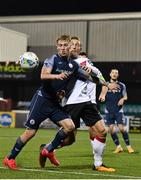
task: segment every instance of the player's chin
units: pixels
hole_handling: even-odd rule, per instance
[[[66,57],[69,56],[65,53],[62,53],[61,55],[62,57]]]
[[[73,52],[70,53],[72,58],[77,58],[78,54],[79,53]]]

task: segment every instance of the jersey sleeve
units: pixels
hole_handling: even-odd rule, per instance
[[[81,81],[89,80],[93,82],[92,78],[86,74],[88,73],[84,72],[86,71],[84,70],[80,67],[78,69],[78,79],[83,80]]]
[[[123,87],[123,89],[122,93],[123,97],[126,96],[127,96],[127,92],[125,84],[122,83]]]
[[[105,82],[105,79],[102,74],[100,70],[94,66],[91,62],[87,61],[87,62],[86,66],[91,68],[92,70],[92,71],[91,75],[99,79],[100,82],[103,81]]]
[[[43,67],[52,68],[54,64],[54,56],[53,56],[50,58],[45,60],[43,66]]]
[[[91,65],[92,72],[96,75],[96,77],[103,81],[105,81],[105,79],[99,69]]]

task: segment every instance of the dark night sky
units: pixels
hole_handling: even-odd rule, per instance
[[[9,0],[9,2],[5,0],[1,0],[2,4],[0,6],[0,16],[23,15],[39,15],[68,14],[97,13],[101,13],[122,12],[137,12],[141,11],[141,0],[80,0],[55,0],[45,0],[47,1],[39,0],[27,0],[29,1],[21,0]]]

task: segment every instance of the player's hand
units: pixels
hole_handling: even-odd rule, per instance
[[[101,94],[100,93],[99,100],[100,102],[104,102],[105,100],[105,95]]]
[[[122,97],[118,102],[118,106],[122,106],[124,103],[124,99]]]
[[[117,83],[113,82],[108,84],[108,89],[111,90],[119,90],[120,88],[120,87]]]
[[[66,71],[65,73],[63,73],[56,75],[56,79],[58,80],[62,80],[67,78],[69,75]]]
[[[65,94],[65,90],[60,90],[62,91],[57,92],[57,97],[60,99],[58,100],[62,100],[64,98]]]
[[[92,70],[91,68],[84,65],[82,65],[81,68],[86,72],[89,74],[93,71]]]

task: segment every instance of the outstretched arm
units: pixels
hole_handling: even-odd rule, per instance
[[[99,96],[99,101],[104,102],[105,101],[105,97],[107,93],[108,89],[108,87],[104,86],[102,86],[101,92]]]
[[[107,88],[111,90],[115,90],[119,89],[119,85],[116,83],[109,83],[105,81],[105,79],[99,69],[95,67],[90,64],[87,65],[89,66],[82,66],[83,71],[84,69],[88,74],[89,72],[89,74],[93,80],[94,83],[98,84],[98,83],[102,85],[107,87]]]

